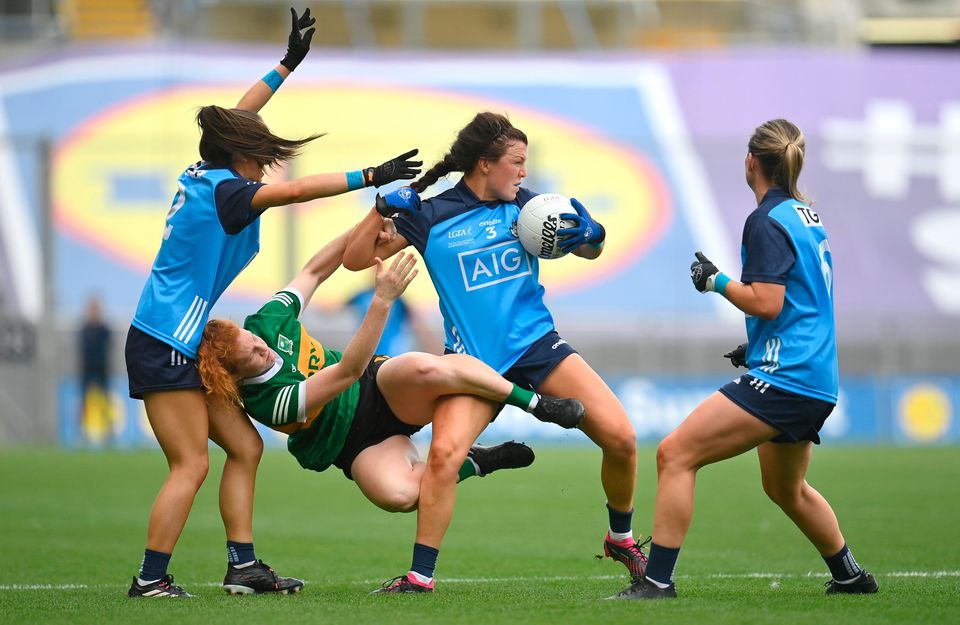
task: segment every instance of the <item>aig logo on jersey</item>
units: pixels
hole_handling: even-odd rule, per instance
[[[520,245],[519,241],[513,240],[480,249],[461,252],[458,258],[466,291],[471,291],[483,288],[531,274],[532,270],[529,257]]]
[[[792,206],[794,207],[801,219],[801,220],[806,227],[821,227],[823,225],[817,212],[816,212],[809,207],[804,205],[796,204]]]

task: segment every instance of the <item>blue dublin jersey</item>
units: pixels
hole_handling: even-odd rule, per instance
[[[421,210],[412,216],[395,218],[397,229],[422,255],[438,295],[444,322],[446,348],[452,351],[469,354],[483,361],[502,374],[508,370],[533,343],[554,329],[554,320],[543,302],[544,290],[538,279],[538,259],[525,251],[515,234],[515,222],[524,203],[536,194],[521,187],[514,202],[481,202],[461,180],[455,187],[422,202]]]
[[[166,219],[161,245],[142,293],[131,325],[170,345],[191,358],[195,358],[203,329],[213,305],[223,292],[259,251],[259,212],[250,207],[251,198],[262,184],[245,179],[231,169],[215,167],[200,161],[186,169],[178,179],[178,189]]]
[[[741,281],[745,283],[760,282],[785,285],[784,303],[780,314],[771,321],[749,316],[746,320],[748,343],[747,362],[751,375],[782,390],[836,404],[839,380],[833,305],[833,276],[832,257],[826,231],[818,214],[806,204],[791,198],[779,188],[772,188],[745,222],[741,251],[743,266]]]
[[[410,319],[410,312],[403,298],[398,298],[391,307],[380,338],[375,350],[375,354],[394,356],[414,350],[414,346],[411,333],[407,327]],[[375,288],[368,288],[357,293],[347,301],[347,306],[353,309],[359,319],[363,319],[373,299],[375,292]]]

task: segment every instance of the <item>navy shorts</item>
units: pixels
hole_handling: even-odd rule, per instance
[[[376,445],[395,435],[410,436],[420,430],[423,426],[410,425],[399,420],[387,403],[376,382],[377,373],[382,365],[390,357],[378,355],[373,358],[361,376],[358,402],[353,422],[342,449],[332,464],[341,469],[346,477],[352,480],[351,464],[360,453],[369,447]]]
[[[534,343],[524,353],[503,375],[504,378],[522,388],[536,390],[560,362],[567,357],[578,352],[565,340],[560,337],[556,330],[552,330]],[[500,404],[491,422],[495,421],[505,404]],[[445,348],[445,354],[456,353],[451,350]]]
[[[536,390],[560,362],[567,357],[578,352],[562,338],[554,329],[531,345],[521,357],[503,376],[513,383],[521,387]]]
[[[819,431],[836,405],[827,402],[781,390],[755,377],[745,374],[720,388],[719,392],[749,413],[780,431],[782,433],[771,440],[776,443],[795,443],[803,441],[811,441],[816,444],[820,443]]]
[[[202,388],[199,371],[195,360],[183,354],[168,344],[132,326],[128,332],[125,348],[125,358],[129,384],[129,394],[131,398],[142,399],[145,392]]]

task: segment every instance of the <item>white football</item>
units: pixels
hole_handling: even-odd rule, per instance
[[[562,228],[572,227],[577,224],[570,220],[561,220],[560,215],[566,213],[576,214],[576,211],[567,197],[557,194],[539,194],[530,199],[522,208],[517,221],[517,235],[526,252],[544,259],[553,259],[563,256],[557,236],[557,231]]]

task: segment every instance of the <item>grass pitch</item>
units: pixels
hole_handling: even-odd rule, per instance
[[[830,500],[859,562],[878,576],[880,594],[867,597],[824,597],[825,566],[815,551],[761,490],[756,459],[752,454],[704,469],[699,478],[694,523],[678,564],[679,601],[646,603],[603,601],[628,584],[623,565],[596,559],[607,520],[598,476],[599,450],[584,448],[540,449],[534,466],[462,483],[454,520],[439,558],[436,595],[370,596],[380,582],[408,570],[416,516],[381,512],[335,469],[321,475],[303,470],[283,451],[266,452],[259,475],[255,521],[257,554],[282,573],[307,579],[305,591],[295,596],[228,596],[218,587],[225,568],[224,536],[217,509],[217,483],[223,454],[212,448],[210,476],[200,493],[170,566],[178,582],[197,596],[191,600],[131,600],[124,596],[142,554],[147,515],[166,468],[160,452],[72,452],[31,449],[0,449],[0,623],[26,623],[164,623],[213,625],[244,622],[299,623],[535,624],[635,622],[713,624],[848,622],[910,624],[960,622],[960,541],[956,527],[960,514],[960,449],[817,448],[808,480]],[[641,448],[634,527],[638,534],[649,529],[655,480],[654,449]]]

